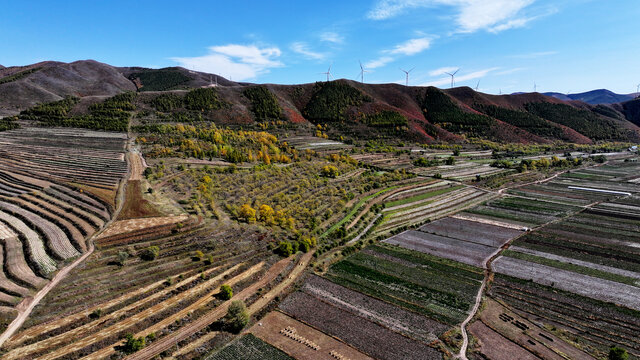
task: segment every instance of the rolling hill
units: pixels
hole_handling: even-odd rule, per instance
[[[606,89],[599,89],[586,92],[573,94],[565,94],[554,92],[550,92],[544,93],[544,95],[554,97],[566,101],[570,101],[575,100],[580,101],[594,105],[605,104],[611,104],[623,102],[631,100],[634,98],[633,94],[618,94]]]
[[[386,138],[424,142],[463,142],[471,137],[501,142],[534,143],[547,143],[562,141],[587,144],[597,141],[640,141],[640,112],[634,101],[612,105],[594,105],[578,100],[567,101],[537,93],[525,93],[499,96],[480,93],[464,87],[443,90],[432,87],[409,87],[396,84],[365,84],[349,80],[341,80],[296,85],[256,84],[231,82],[219,76],[178,68],[151,69],[136,67],[116,67],[90,60],[70,63],[46,62],[25,66],[0,69],[0,116],[15,115],[38,104],[58,101],[70,96],[78,99],[67,103],[64,116],[88,116],[105,98],[129,91],[139,93],[134,102],[139,111],[174,121],[201,119],[227,125],[238,125],[275,120],[324,126],[329,135],[368,139]],[[583,99],[591,101],[604,93],[599,90]],[[215,100],[202,106],[196,101]],[[27,119],[39,119],[31,112]],[[78,122],[57,120],[57,124]],[[197,100],[189,106],[188,99]]]

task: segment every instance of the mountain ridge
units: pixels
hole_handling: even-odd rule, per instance
[[[0,68],[0,116],[14,115],[37,104],[60,100],[69,95],[82,99],[71,113],[81,114],[92,102],[127,91],[138,91],[141,95],[140,106],[149,111],[155,110],[147,104],[162,93],[172,93],[179,97],[190,89],[214,87],[227,107],[206,113],[206,118],[224,124],[249,124],[257,120],[252,112],[252,104],[246,97],[245,89],[263,87],[273,94],[282,112],[282,118],[293,123],[330,124],[337,130],[363,137],[387,136],[426,142],[461,142],[472,137],[502,142],[531,143],[551,143],[557,141],[584,143],[605,140],[640,141],[640,108],[632,101],[608,105],[594,105],[578,100],[567,101],[540,93],[524,93],[508,95],[494,95],[477,92],[468,87],[442,89],[394,84],[369,84],[343,79],[331,81],[292,85],[240,83],[230,81],[220,76],[177,67],[158,69],[135,67],[117,67],[91,60],[85,60],[69,63],[48,61],[20,67]],[[343,96],[352,96],[345,103]]]

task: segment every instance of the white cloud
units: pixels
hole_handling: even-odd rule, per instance
[[[395,58],[388,56],[383,56],[376,59],[375,59],[364,64],[364,68],[367,69],[373,69],[377,68],[382,67],[395,60],[393,59]]]
[[[320,40],[323,41],[332,43],[336,44],[340,44],[344,42],[344,37],[339,34],[335,32],[328,31],[320,34]]]
[[[549,56],[554,55],[558,53],[557,51],[545,51],[543,52],[535,52],[523,54],[514,55],[510,56],[511,58],[526,59],[532,59],[536,58]]]
[[[494,73],[496,74],[494,75],[507,75],[515,73],[520,71],[525,70],[525,68],[519,67],[517,68],[509,69]]]
[[[422,37],[411,39],[397,45],[391,49],[384,50],[381,52],[382,56],[366,63],[364,68],[371,69],[382,67],[391,62],[395,61],[396,57],[401,55],[408,56],[417,54],[429,48],[431,44],[431,37]]]
[[[284,66],[284,64],[277,59],[282,55],[280,49],[276,47],[259,47],[255,45],[230,44],[222,46],[213,46],[208,48],[209,54],[196,57],[174,57],[170,59],[176,62],[183,67],[193,70],[219,74],[226,77],[230,77],[234,80],[239,81],[250,79],[254,79],[260,75],[268,72],[272,68]]]
[[[307,44],[303,42],[296,42],[291,45],[291,50],[306,57],[310,59],[318,60],[322,60],[326,58],[326,54],[321,53],[310,50],[308,44]]]
[[[452,7],[455,12],[454,18],[459,32],[467,33],[482,30],[486,30],[495,33],[513,28],[522,27],[535,18],[522,16],[522,10],[534,3],[535,0],[381,0],[367,13],[368,18],[374,20],[383,20],[397,16],[411,9],[445,6]]]
[[[495,67],[481,70],[466,74],[462,74],[455,77],[455,82],[456,84],[460,82],[482,78],[491,72],[498,70],[500,68]],[[419,86],[436,86],[451,85],[451,77],[447,76],[442,78],[425,83]]]
[[[432,77],[442,75],[448,72],[448,73],[452,73],[458,69],[460,69],[457,67],[443,67],[431,71],[427,74]]]
[[[421,52],[429,48],[431,44],[431,39],[427,37],[422,37],[424,38],[419,38],[411,39],[403,43],[396,46],[393,50],[389,51],[390,54],[394,54],[413,55]]]

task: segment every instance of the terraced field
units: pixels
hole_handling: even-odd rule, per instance
[[[37,291],[46,285],[57,269],[90,249],[86,241],[110,220],[114,209],[116,188],[128,170],[124,158],[124,147],[126,135],[67,129],[61,131],[39,128],[22,128],[0,133],[0,242],[3,261],[3,271],[0,275],[0,305],[7,307],[3,313],[4,324],[18,314],[8,309],[35,295]]]

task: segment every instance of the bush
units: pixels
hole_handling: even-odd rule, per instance
[[[220,288],[220,290],[219,297],[223,300],[228,300],[232,298],[233,296],[233,291],[231,287],[227,284],[223,284]]]
[[[96,309],[91,313],[89,314],[89,318],[93,319],[97,319],[101,317],[102,313],[102,309]]]
[[[205,260],[205,264],[208,265],[209,265],[213,264],[214,260],[214,258],[212,254],[208,254]]]
[[[236,333],[241,331],[248,323],[250,317],[244,302],[239,300],[236,300],[231,303],[228,309],[227,313],[225,317],[225,323],[230,331]]]
[[[195,252],[193,258],[197,261],[201,261],[204,257],[204,253],[202,251],[198,250],[196,251]]]
[[[143,260],[152,261],[150,260],[155,260],[159,254],[159,248],[156,246],[151,246],[141,252],[140,256]]]
[[[119,266],[124,266],[126,260],[128,259],[129,255],[126,251],[119,251],[118,254],[118,259],[117,261]]]

